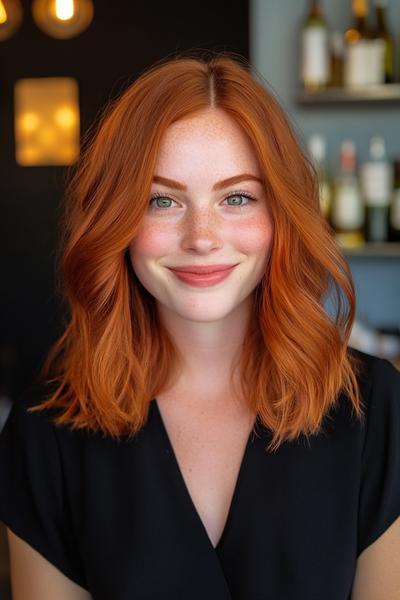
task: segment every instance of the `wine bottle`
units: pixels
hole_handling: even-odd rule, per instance
[[[388,240],[389,213],[389,208],[393,185],[393,171],[391,163],[386,158],[386,151],[384,138],[378,134],[370,138],[369,147],[369,160],[361,165],[360,172],[361,188],[366,208],[365,235],[367,241],[372,242],[384,242]]]
[[[390,211],[389,236],[389,241],[396,242],[400,242],[400,160],[395,160],[393,164],[394,172],[394,181],[393,190],[391,198]]]
[[[326,166],[326,142],[324,137],[320,134],[313,134],[308,139],[308,149],[312,159],[313,164],[317,174],[319,186],[319,196],[321,212],[328,222],[331,216],[330,215],[332,194],[331,185]]]
[[[300,76],[303,87],[310,92],[316,92],[325,89],[328,85],[330,77],[330,62],[328,32],[327,24],[322,9],[320,0],[310,0],[309,3],[308,13],[303,23],[301,33],[301,53]]]
[[[394,42],[393,37],[388,29],[387,25],[386,12],[388,0],[374,0],[376,25],[373,31],[373,38],[383,40],[385,46],[384,53],[384,63],[383,67],[384,71],[384,83],[392,83],[394,80]]]
[[[353,25],[344,33],[345,43],[344,82],[345,87],[350,87],[383,83],[384,77],[383,61],[385,45],[382,39],[375,38],[367,23],[368,11],[368,5],[367,0],[352,0]]]
[[[329,87],[342,87],[343,85],[344,50],[344,37],[342,32],[338,31],[334,31],[331,35],[330,40],[330,76]]]
[[[343,247],[357,247],[363,244],[365,240],[364,233],[365,207],[362,199],[361,192],[356,172],[356,147],[352,140],[347,139],[342,142],[340,153],[340,171],[334,182],[334,187],[331,212],[331,224],[334,229],[336,238]]]

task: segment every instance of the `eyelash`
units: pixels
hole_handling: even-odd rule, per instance
[[[247,208],[251,203],[257,201],[252,195],[247,192],[239,191],[235,191],[228,195],[225,199],[226,200],[232,197],[238,196],[242,196],[247,198],[250,202],[246,204],[242,205],[227,205],[233,208],[238,208],[240,209]],[[166,194],[159,192],[155,192],[150,198],[149,205],[154,200],[158,198],[165,198],[171,200],[175,202],[176,201],[171,198]],[[158,211],[167,210],[172,207],[156,207],[150,206],[150,210]]]

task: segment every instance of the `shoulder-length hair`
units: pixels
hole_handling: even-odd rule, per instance
[[[51,391],[33,410],[55,407],[64,409],[53,422],[70,425],[74,429],[88,429],[116,438],[135,435],[147,420],[150,400],[169,387],[179,369],[181,354],[158,318],[154,299],[139,282],[130,263],[127,248],[137,232],[148,207],[151,184],[160,142],[170,124],[203,110],[217,107],[227,112],[248,134],[258,158],[273,221],[274,232],[269,261],[264,275],[254,294],[254,306],[245,337],[232,372],[240,373],[240,387],[247,404],[273,436],[268,449],[274,452],[284,441],[321,432],[324,414],[338,402],[339,395],[344,392],[357,416],[363,418],[357,374],[361,364],[348,350],[348,341],[355,314],[355,294],[350,269],[320,209],[317,174],[277,99],[243,57],[224,52],[200,56],[176,55],[155,63],[106,106],[94,131],[87,135],[65,193],[65,208],[61,224],[63,238],[58,257],[59,290],[67,304],[68,316],[64,332],[51,347],[38,378],[51,385]],[[332,305],[330,313],[325,306],[328,298]]]

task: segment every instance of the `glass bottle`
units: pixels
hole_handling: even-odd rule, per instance
[[[394,171],[394,182],[392,194],[391,198],[390,211],[389,236],[389,241],[396,242],[400,242],[400,159],[394,161],[393,165]]]
[[[318,176],[319,188],[319,195],[321,212],[327,221],[329,221],[330,217],[332,194],[331,184],[326,165],[326,143],[325,138],[320,134],[313,134],[308,139],[308,149]]]
[[[383,83],[384,79],[384,71],[383,67],[385,44],[382,39],[376,38],[373,34],[368,25],[367,19],[368,15],[368,4],[367,0],[352,0],[353,24],[344,33],[345,45],[344,76],[344,87],[355,87],[363,85],[372,85]]]
[[[362,192],[366,209],[365,232],[366,241],[371,242],[384,242],[388,240],[389,213],[390,202],[393,185],[393,172],[391,163],[386,159],[386,150],[384,138],[378,134],[370,138],[369,147],[369,160],[362,164],[360,170],[360,176]]]
[[[358,180],[356,173],[356,149],[355,144],[351,139],[347,139],[342,142],[340,152],[340,171],[334,182],[334,189],[332,201],[331,218],[331,223],[334,230],[336,238],[342,246],[351,248],[360,246],[365,242],[364,231],[365,209]]]
[[[307,15],[302,25],[301,34],[301,42],[300,75],[302,86],[309,92],[316,92],[326,88],[330,78],[330,64],[329,49],[328,30],[326,20],[319,0],[310,0]]]
[[[333,31],[330,40],[331,45],[330,52],[330,76],[329,87],[342,87],[343,85],[344,52],[344,37],[342,32],[338,31]]]
[[[394,80],[394,42],[393,37],[387,26],[386,12],[387,10],[388,0],[374,0],[376,25],[373,31],[373,35],[374,39],[382,39],[385,45],[384,54],[384,83],[392,83]]]

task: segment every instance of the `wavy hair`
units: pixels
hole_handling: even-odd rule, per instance
[[[127,249],[147,212],[151,185],[160,141],[170,124],[213,106],[225,110],[248,134],[259,161],[272,216],[274,231],[269,261],[264,275],[254,294],[254,305],[242,346],[231,373],[240,374],[240,388],[249,407],[272,434],[268,449],[275,452],[283,442],[321,432],[324,415],[337,403],[340,393],[345,393],[357,417],[363,417],[358,375],[361,363],[347,346],[355,313],[355,292],[350,269],[320,209],[317,174],[273,92],[242,56],[226,52],[178,55],[161,60],[147,69],[114,100],[110,100],[83,140],[80,156],[72,168],[64,196],[64,212],[60,222],[62,238],[57,257],[58,288],[68,313],[63,332],[50,349],[38,377],[51,387],[43,402],[29,409],[62,408],[54,423],[70,425],[72,429],[89,429],[114,438],[134,436],[147,421],[150,400],[169,387],[181,365],[181,354],[158,317],[154,299],[141,284],[133,271]],[[330,313],[326,307],[327,299],[333,304]]]

